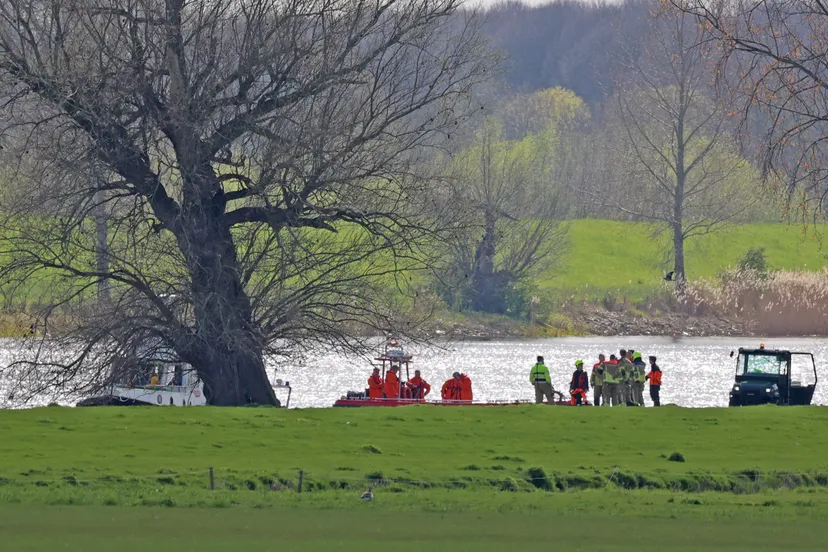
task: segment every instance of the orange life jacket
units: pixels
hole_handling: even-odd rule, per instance
[[[441,389],[441,398],[444,400],[459,400],[459,388],[455,379],[451,378],[445,381]]]
[[[412,398],[423,398],[430,393],[431,387],[422,377],[415,376],[408,381],[407,384],[412,393]]]
[[[372,375],[368,378],[368,390],[369,398],[383,398],[383,388],[384,384],[382,378],[378,375]]]
[[[386,373],[384,389],[386,399],[387,398],[399,398],[400,392],[400,382],[398,377],[395,372],[390,370]]]
[[[646,376],[649,380],[651,385],[656,385],[660,386],[662,378],[662,371],[652,371]]]
[[[462,373],[459,383],[459,400],[466,401],[473,401],[472,383],[469,377]]]

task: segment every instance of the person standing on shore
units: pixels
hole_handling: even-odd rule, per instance
[[[619,361],[618,359],[619,371],[619,395],[620,403],[628,406],[632,404],[632,379],[633,365],[626,350],[620,350]]]
[[[603,371],[603,389],[602,402],[603,406],[617,406],[619,403],[619,367],[615,355],[611,355],[609,360],[602,363]]]
[[[604,354],[599,354],[599,362],[594,365],[590,377],[590,383],[592,386],[594,393],[594,397],[593,406],[600,406],[603,388],[603,370],[602,365],[605,361],[606,358]]]
[[[550,404],[553,403],[551,379],[548,368],[545,366],[543,356],[538,356],[536,364],[532,368],[530,372],[530,381],[533,385],[535,390],[535,403],[539,404],[543,403],[544,395]]]
[[[662,373],[656,362],[657,358],[654,356],[650,356],[649,359],[651,372],[645,378],[649,380],[650,386],[650,395],[655,407],[660,407],[660,389],[662,381]]]
[[[642,359],[640,352],[635,352],[633,355],[633,362],[634,368],[632,386],[632,401],[639,406],[644,406],[643,392],[645,381],[646,365]]]
[[[589,383],[587,374],[583,370],[583,360],[576,360],[575,365],[576,369],[572,377],[570,385],[571,404],[574,406],[587,403],[587,397],[586,393],[589,388]]]

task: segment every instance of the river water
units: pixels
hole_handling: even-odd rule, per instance
[[[727,406],[729,392],[734,381],[735,359],[728,354],[739,347],[756,347],[763,342],[767,347],[814,353],[819,380],[813,404],[828,405],[828,338],[794,338],[772,339],[723,337],[674,339],[665,337],[573,337],[536,340],[511,340],[444,343],[439,346],[413,346],[406,349],[413,357],[410,370],[420,369],[424,378],[433,386],[430,398],[438,398],[441,385],[455,371],[465,372],[472,379],[475,400],[532,400],[535,392],[527,378],[537,355],[544,355],[556,389],[567,391],[575,360],[582,359],[588,373],[600,353],[617,353],[622,348],[639,350],[644,358],[655,355],[663,372],[662,403],[691,407]],[[300,364],[279,364],[273,377],[289,381],[292,388],[290,408],[329,407],[348,390],[364,390],[372,367],[370,360],[324,353],[310,356]],[[5,364],[14,351],[15,341],[1,340],[0,345],[0,363]],[[794,378],[806,383],[812,383],[813,375],[801,365],[794,365]],[[9,395],[9,382],[0,381],[0,406],[16,406],[1,400]],[[278,390],[279,398],[286,399],[285,390]],[[645,388],[645,399],[648,407],[651,403]],[[74,404],[75,400],[65,400],[65,404]]]
[[[599,353],[617,353],[622,348],[631,348],[642,353],[643,358],[654,354],[663,373],[661,404],[675,404],[687,407],[727,406],[729,392],[733,384],[736,361],[728,355],[739,347],[758,347],[761,342],[767,347],[814,353],[818,376],[821,382],[817,387],[813,404],[828,405],[828,338],[767,339],[726,337],[673,339],[665,337],[574,337],[536,340],[473,342],[452,343],[437,347],[412,347],[407,350],[413,356],[412,369],[420,369],[424,378],[432,385],[432,397],[439,397],[439,389],[454,371],[466,372],[472,380],[475,400],[534,399],[534,390],[528,380],[529,371],[537,355],[544,355],[556,389],[567,391],[575,360],[583,359],[586,371],[590,371]],[[364,390],[372,366],[363,359],[344,359],[331,355],[320,355],[299,366],[281,366],[276,377],[290,382],[293,389],[290,407],[328,407],[348,390]],[[813,379],[813,373],[808,374],[802,365],[794,364],[793,377],[809,384]],[[652,404],[645,388],[645,399],[648,406]]]

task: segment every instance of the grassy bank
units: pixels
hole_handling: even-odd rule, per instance
[[[273,485],[295,489],[299,471],[303,471],[305,492],[364,488],[369,480],[382,481],[397,491],[469,489],[519,491],[552,491],[615,488],[750,491],[760,488],[828,486],[828,433],[814,430],[828,422],[828,410],[819,408],[681,409],[576,409],[543,407],[455,408],[419,406],[393,409],[178,409],[144,408],[83,409],[51,408],[0,412],[4,445],[0,451],[0,502],[22,493],[65,490],[159,487],[169,496],[208,488],[208,469],[213,466],[218,487],[230,491],[260,491]]]
[[[669,250],[669,237],[665,234],[654,236],[650,224],[595,220],[578,220],[571,223],[569,238],[570,247],[559,268],[540,277],[538,283],[542,289],[553,290],[587,301],[601,301],[608,293],[634,302],[658,293],[663,284],[662,278],[666,272],[673,269],[663,254]],[[686,260],[689,280],[715,277],[725,269],[734,265],[749,248],[763,247],[770,267],[774,269],[799,270],[819,270],[828,265],[821,242],[812,233],[803,235],[802,226],[782,224],[746,224],[728,227],[720,232],[690,239],[686,244]]]
[[[318,410],[123,408],[76,409],[56,408],[0,412],[0,541],[11,550],[110,550],[114,540],[122,550],[230,550],[246,548],[301,550],[482,550],[567,548],[585,550],[656,550],[678,548],[716,550],[821,550],[828,522],[828,434],[819,430],[828,419],[828,410],[819,408],[657,409],[514,407],[490,408],[416,406],[392,409],[322,409]],[[373,484],[374,501],[362,502],[358,496]],[[303,493],[297,491],[300,470],[303,476]]]

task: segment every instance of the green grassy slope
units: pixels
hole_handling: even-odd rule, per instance
[[[671,263],[665,261],[664,252],[669,246],[669,235],[663,234],[654,237],[651,226],[641,223],[620,222],[597,220],[578,220],[571,223],[569,236],[570,247],[559,268],[540,277],[538,283],[541,288],[555,290],[589,300],[601,299],[609,292],[636,300],[651,294],[664,284],[661,280],[666,272],[673,269]],[[751,224],[727,227],[720,232],[691,239],[686,244],[688,279],[714,277],[727,267],[736,265],[739,258],[751,247],[764,247],[769,265],[772,269],[818,270],[828,265],[822,244],[811,235],[804,235],[800,226],[781,224]]]
[[[319,409],[300,410],[199,408],[195,409],[140,408],[82,409],[50,408],[0,412],[0,429],[4,442],[0,450],[0,477],[20,485],[72,477],[81,480],[105,477],[152,477],[165,471],[204,473],[209,466],[239,474],[270,473],[293,480],[301,468],[312,481],[350,480],[380,471],[385,478],[445,482],[463,479],[474,482],[509,477],[524,479],[527,468],[538,465],[550,472],[608,476],[615,470],[671,479],[688,472],[732,473],[742,470],[828,472],[828,432],[815,430],[828,422],[828,409],[812,408],[680,409],[672,406],[659,409],[552,408],[543,406],[477,407],[412,406],[399,408]],[[667,461],[663,456],[678,451],[685,455],[686,463]]]

